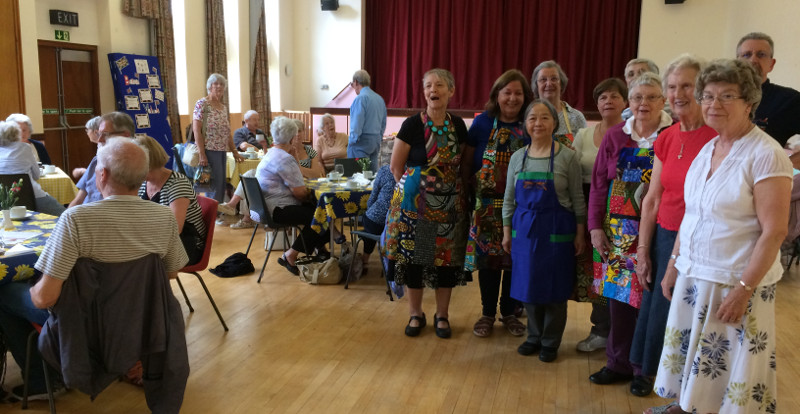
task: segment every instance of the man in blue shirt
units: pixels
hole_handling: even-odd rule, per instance
[[[353,102],[350,109],[350,127],[347,154],[348,158],[371,158],[371,169],[374,173],[378,168],[378,159],[383,135],[386,127],[387,113],[383,98],[370,88],[370,76],[365,70],[359,70],[354,73],[351,85],[358,95]]]

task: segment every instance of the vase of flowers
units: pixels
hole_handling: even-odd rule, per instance
[[[18,194],[21,190],[23,180],[21,179],[11,185],[12,186],[5,186],[4,184],[0,184],[0,210],[2,210],[3,216],[3,227],[7,230],[15,229],[11,218],[10,211],[11,207],[18,201]]]

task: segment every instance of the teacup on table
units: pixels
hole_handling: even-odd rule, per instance
[[[45,165],[44,164],[43,169],[44,174],[51,174],[56,172],[56,166],[54,165]]]
[[[363,175],[365,179],[371,180],[374,176],[372,171],[370,170],[365,170],[367,171],[363,171]]]
[[[256,148],[252,146],[248,147],[246,149],[247,154],[248,153],[254,153],[256,152]]]
[[[331,180],[337,181],[338,180],[341,178],[341,174],[337,173],[339,172],[332,171],[327,174],[328,179]]]
[[[27,210],[25,206],[13,206],[10,210],[10,215],[12,219],[20,219],[25,218],[27,214]]]

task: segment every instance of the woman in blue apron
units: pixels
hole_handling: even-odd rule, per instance
[[[526,110],[525,121],[526,130],[531,137],[530,145],[514,153],[509,163],[508,176],[503,207],[504,234],[503,247],[512,257],[511,297],[524,303],[528,317],[528,338],[517,350],[522,356],[539,352],[539,360],[550,362],[556,359],[567,319],[567,301],[571,294],[575,283],[575,255],[583,252],[585,239],[574,235],[584,233],[585,205],[583,200],[581,171],[577,153],[552,139],[558,124],[557,111],[547,100],[534,100]]]

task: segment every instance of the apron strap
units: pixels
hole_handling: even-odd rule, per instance
[[[567,130],[568,134],[572,135],[571,127],[568,116],[568,113],[566,109],[566,103],[562,101],[562,112]]]
[[[553,166],[554,162],[554,152],[555,140],[552,140],[551,145],[550,156],[549,160],[548,171],[552,174],[554,170]],[[522,165],[520,172],[525,172],[525,163],[528,157],[528,153],[530,144],[525,147],[525,154],[523,158]]]

